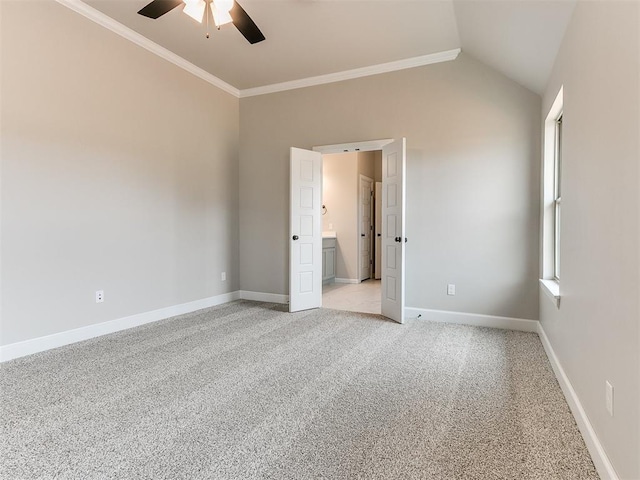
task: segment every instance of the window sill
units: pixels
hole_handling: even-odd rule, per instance
[[[542,290],[549,299],[553,301],[558,309],[560,305],[560,293],[559,282],[555,280],[549,279],[541,279],[539,280]]]

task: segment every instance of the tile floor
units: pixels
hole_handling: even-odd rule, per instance
[[[381,280],[366,280],[359,284],[346,284],[334,283],[323,286],[323,291],[322,306],[325,308],[358,312],[380,314],[381,312]]]

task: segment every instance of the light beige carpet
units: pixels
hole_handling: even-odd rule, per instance
[[[0,373],[1,403],[0,476],[6,479],[56,478],[277,479],[594,479],[598,477],[536,334],[416,321],[401,326],[377,316],[323,309],[295,314],[284,313],[282,306],[240,301],[2,364]]]

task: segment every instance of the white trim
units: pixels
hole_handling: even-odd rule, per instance
[[[176,316],[229,302],[240,298],[239,291],[228,293],[151,311],[125,317],[45,336],[14,343],[8,345],[0,346],[0,362],[2,362],[93,338]]]
[[[556,152],[556,121],[563,109],[563,87],[561,87],[551,107],[543,125],[543,153],[542,162],[540,223],[541,229],[540,233],[541,249],[541,278],[550,279],[554,277],[555,223],[555,194],[554,187]]]
[[[560,293],[559,282],[555,280],[551,279],[539,279],[540,287],[545,294],[554,302],[556,308],[560,308]]]
[[[405,318],[418,318],[419,314],[421,319],[437,322],[485,327],[530,332],[537,332],[539,322],[534,320],[478,314],[437,310],[405,307]]]
[[[240,91],[236,88],[172,52],[145,37],[85,3],[80,0],[55,0],[59,3],[80,14],[98,24],[168,61],[205,81],[238,98],[240,97]]]
[[[460,48],[451,50],[409,58],[401,60],[339,72],[301,79],[246,89],[240,91],[240,98],[262,95],[307,87],[320,85],[369,76],[396,71],[432,64],[455,60],[461,51]]]
[[[386,145],[393,142],[395,139],[381,139],[379,140],[374,140],[358,142],[354,142],[341,144],[324,145],[320,146],[314,146],[311,150],[326,154],[330,154],[366,151],[374,151],[381,150]]]
[[[269,302],[274,303],[285,304],[289,303],[289,295],[276,294],[270,293],[247,291],[241,290],[239,293],[240,299],[245,300],[257,301],[262,302]]]
[[[361,283],[361,281],[357,279],[343,278],[335,278],[334,282],[336,283],[343,284],[357,284]]]
[[[584,440],[599,475],[602,480],[618,480],[618,476],[594,430],[582,405],[578,396],[557,357],[545,332],[541,323],[538,324],[538,334],[553,370],[562,390]]]

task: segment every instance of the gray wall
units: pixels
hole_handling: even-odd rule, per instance
[[[240,267],[241,289],[281,294],[288,294],[288,276],[289,146],[303,147],[406,136],[408,145],[407,218],[407,306],[538,319],[538,250],[540,122],[540,97],[462,53],[456,61],[331,84],[242,99],[240,103]],[[446,283],[457,283],[457,297],[446,296]]]
[[[1,39],[2,43],[1,128],[2,307],[1,340],[2,345],[238,290],[238,100],[60,5],[50,2],[2,2]],[[97,289],[105,290],[105,303],[96,305],[94,298]],[[220,282],[220,271],[227,271],[227,283]]]
[[[558,56],[544,99],[542,113],[545,118],[560,87],[564,86],[561,259],[561,302],[559,311],[543,293],[540,297],[541,320],[544,329],[618,475],[625,479],[640,479],[640,372],[639,245],[639,206],[640,70],[640,10],[638,2],[578,2]],[[605,380],[614,385],[614,417],[609,416],[605,407]]]
[[[358,166],[358,175],[362,174],[370,178],[375,182],[376,178],[376,159],[379,158],[380,164],[379,170],[381,171],[381,151],[369,151],[365,152],[357,152]],[[359,176],[358,178],[357,185],[357,189],[359,189]]]

